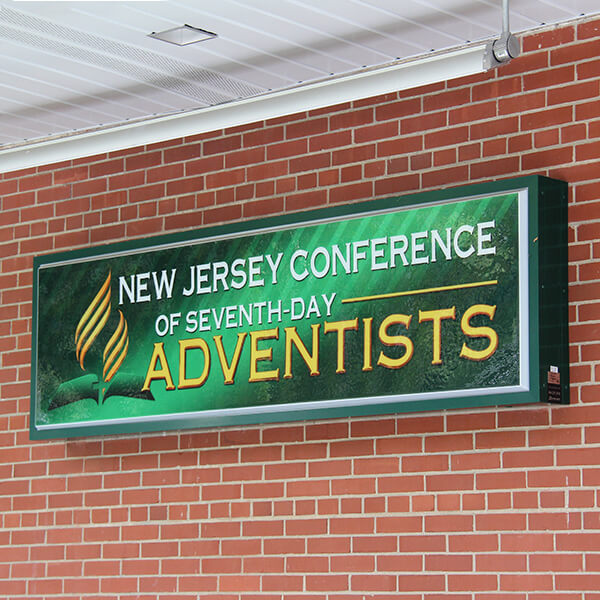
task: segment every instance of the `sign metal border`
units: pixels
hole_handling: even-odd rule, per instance
[[[515,179],[358,203],[190,231],[39,257],[34,258],[30,437],[36,439],[237,425],[364,415],[527,403],[551,400],[568,403],[569,393],[568,360],[567,239],[567,185],[563,182],[538,176]],[[149,252],[194,243],[207,243],[236,236],[252,236],[266,232],[373,215],[411,207],[420,207],[511,192],[518,193],[519,229],[520,368],[521,383],[508,389],[484,388],[415,394],[356,398],[213,410],[198,412],[57,424],[36,424],[36,405],[39,274],[41,270],[58,265],[100,260],[114,256]],[[549,372],[561,374],[558,386],[551,383],[557,376],[549,377]]]

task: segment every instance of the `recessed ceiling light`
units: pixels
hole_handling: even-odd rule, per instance
[[[160,32],[152,32],[149,36],[160,40],[180,46],[182,46],[208,40],[217,37],[217,34],[200,28],[198,28],[185,24],[185,25],[173,28]]]

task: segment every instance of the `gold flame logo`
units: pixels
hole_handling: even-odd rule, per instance
[[[84,364],[86,354],[107,323],[111,310],[111,272],[108,276],[98,292],[82,316],[77,326],[75,334],[76,356],[82,370],[86,370]],[[106,344],[103,354],[103,380],[108,383],[114,376],[122,364],[128,351],[129,342],[127,321],[119,309],[120,320],[112,336]]]

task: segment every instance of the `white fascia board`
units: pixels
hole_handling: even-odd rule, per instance
[[[321,108],[480,73],[490,68],[491,44],[483,43],[462,48],[359,73],[224,104],[84,133],[37,142],[0,151],[0,172],[6,172],[65,161],[180,138]]]

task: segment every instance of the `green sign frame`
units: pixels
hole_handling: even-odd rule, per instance
[[[208,427],[484,406],[569,401],[567,262],[567,183],[534,176],[296,213],[34,258],[30,437],[38,439]]]

